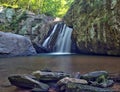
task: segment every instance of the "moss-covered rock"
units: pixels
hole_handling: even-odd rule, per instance
[[[74,31],[73,32],[73,38],[74,38],[78,48],[81,52],[88,53],[100,54],[115,55],[120,55],[120,9],[120,0],[75,0],[71,6],[67,13],[64,17],[65,23],[70,26],[73,27]]]
[[[67,89],[66,92],[116,92],[114,91],[110,88],[103,88],[95,87],[88,85],[84,85],[76,83],[68,83],[66,89]]]

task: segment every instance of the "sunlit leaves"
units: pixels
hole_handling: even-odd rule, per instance
[[[56,16],[61,17],[65,14],[68,9],[70,5],[73,1],[74,0],[0,0],[0,4],[5,5],[3,6],[9,7],[9,6],[13,8],[19,8],[17,7],[29,10],[36,13],[43,13],[47,15],[55,16],[56,18]]]

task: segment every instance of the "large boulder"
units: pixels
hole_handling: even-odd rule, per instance
[[[74,31],[73,32],[73,37],[78,48],[78,49],[80,52],[98,54],[116,55],[120,55],[120,18],[120,0],[74,0],[74,1],[71,7],[68,11],[66,15],[64,17],[65,23],[70,26],[73,27]]]
[[[34,49],[32,44],[30,40],[26,37],[23,36],[10,33],[8,33],[0,32],[0,57],[9,56],[21,56],[32,55],[36,54],[36,53],[35,49]]]

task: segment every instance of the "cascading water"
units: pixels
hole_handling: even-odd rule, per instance
[[[50,36],[48,36],[46,40],[44,42],[42,46],[47,48],[47,46],[49,43],[52,37],[53,36],[58,24],[57,23],[54,27],[54,28],[51,33]]]
[[[60,32],[57,39],[55,46],[56,46],[56,50],[54,51],[59,52],[70,52],[71,48],[71,37],[72,29],[66,26],[66,24],[64,24],[64,26],[62,30]]]
[[[67,53],[69,53],[71,50],[71,40],[72,28],[70,28],[67,26],[65,26],[67,25],[63,23],[59,23],[55,25],[50,35],[47,37],[42,46],[48,49],[52,52]]]

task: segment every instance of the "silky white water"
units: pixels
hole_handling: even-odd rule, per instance
[[[46,48],[47,49],[49,47],[50,43],[51,40],[56,31],[59,31],[58,34],[57,38],[56,39],[55,37],[56,41],[54,45],[53,50],[52,52],[63,53],[70,53],[71,51],[71,40],[72,28],[70,28],[67,26],[65,25],[67,24],[60,23],[58,24],[56,24],[53,29],[50,35],[47,37],[42,46]],[[60,24],[62,27],[58,30],[57,29],[57,28]]]
[[[54,28],[51,33],[50,36],[47,37],[47,38],[42,45],[43,47],[47,47],[47,45],[50,39],[53,35],[56,29],[58,24],[57,23],[54,27]]]

